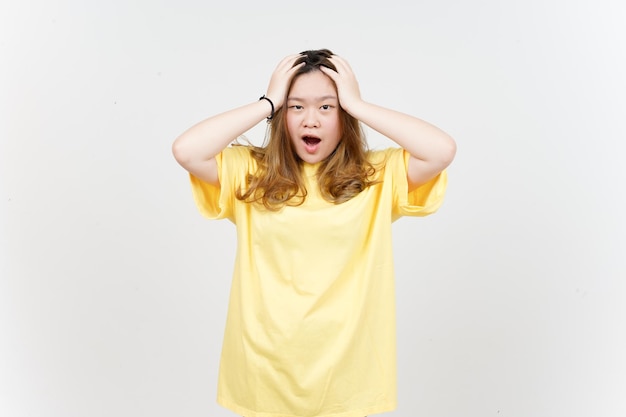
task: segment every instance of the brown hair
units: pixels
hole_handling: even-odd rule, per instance
[[[248,188],[245,192],[240,189],[236,191],[236,197],[241,201],[262,203],[267,209],[275,211],[286,205],[297,206],[303,203],[307,194],[301,172],[302,162],[294,150],[286,124],[286,103],[281,108],[277,109],[269,127],[269,133],[262,147],[251,146],[251,154],[258,166],[257,171],[248,176]],[[349,200],[377,181],[371,180],[376,170],[367,159],[368,149],[361,123],[340,107],[339,112],[341,139],[335,150],[322,162],[317,172],[317,180],[322,196],[328,201],[338,204]],[[305,63],[292,77],[290,88],[297,76],[314,71],[320,71],[319,67],[324,66],[336,70],[329,58],[334,54],[328,49],[303,51],[295,64]]]

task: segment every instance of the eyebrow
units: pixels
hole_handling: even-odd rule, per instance
[[[323,101],[331,99],[333,100],[337,100],[337,96],[333,95],[324,95],[326,96],[316,97],[311,100],[312,101]],[[307,101],[306,99],[298,97],[291,97],[291,96],[286,99],[289,101]]]

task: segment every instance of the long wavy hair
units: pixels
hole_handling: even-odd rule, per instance
[[[282,107],[277,109],[268,129],[263,145],[259,147],[251,145],[251,155],[257,163],[257,171],[247,177],[247,190],[238,189],[235,196],[240,200],[252,203],[260,203],[269,210],[276,211],[286,205],[293,206],[301,205],[305,200],[307,193],[302,174],[302,161],[298,156],[291,141],[286,122],[286,96]],[[323,198],[336,204],[346,202],[377,181],[373,179],[377,169],[367,160],[368,147],[361,123],[340,107],[339,114],[341,138],[336,148],[320,165],[317,172],[317,181]],[[334,54],[327,49],[303,51],[294,65],[305,63],[293,76],[289,89],[300,75],[320,70],[320,65],[336,70],[329,58]]]

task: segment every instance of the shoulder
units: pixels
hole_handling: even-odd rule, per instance
[[[252,155],[253,150],[251,146],[243,145],[230,145],[222,150],[215,158],[218,168],[219,182],[223,185],[227,184],[228,187],[236,187],[240,184],[244,183],[248,175],[256,170],[257,165]]]
[[[225,157],[236,159],[247,159],[251,158],[252,146],[246,145],[233,144],[223,149],[221,153]]]
[[[254,150],[253,146],[233,144],[223,149],[217,158],[218,164],[221,167],[225,167],[232,169],[250,168],[256,166],[255,160],[253,156]]]
[[[405,150],[399,147],[389,147],[389,148],[370,150],[367,155],[367,160],[378,169],[384,169],[387,164],[397,164],[405,161]]]

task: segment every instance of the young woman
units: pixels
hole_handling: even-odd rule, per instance
[[[348,62],[327,50],[315,50],[285,57],[273,72],[266,94],[258,100],[204,120],[184,132],[173,144],[174,157],[190,174],[194,199],[202,215],[213,219],[228,218],[236,225],[238,244],[219,374],[218,403],[246,417],[295,417],[314,416],[357,417],[394,410],[396,402],[395,309],[391,225],[400,215],[423,216],[433,213],[442,205],[447,181],[445,168],[453,161],[457,146],[451,137],[438,128],[420,119],[363,101],[358,84]],[[262,147],[231,143],[266,117],[270,125],[268,137]],[[368,150],[360,122],[394,141],[399,146],[377,151]]]

